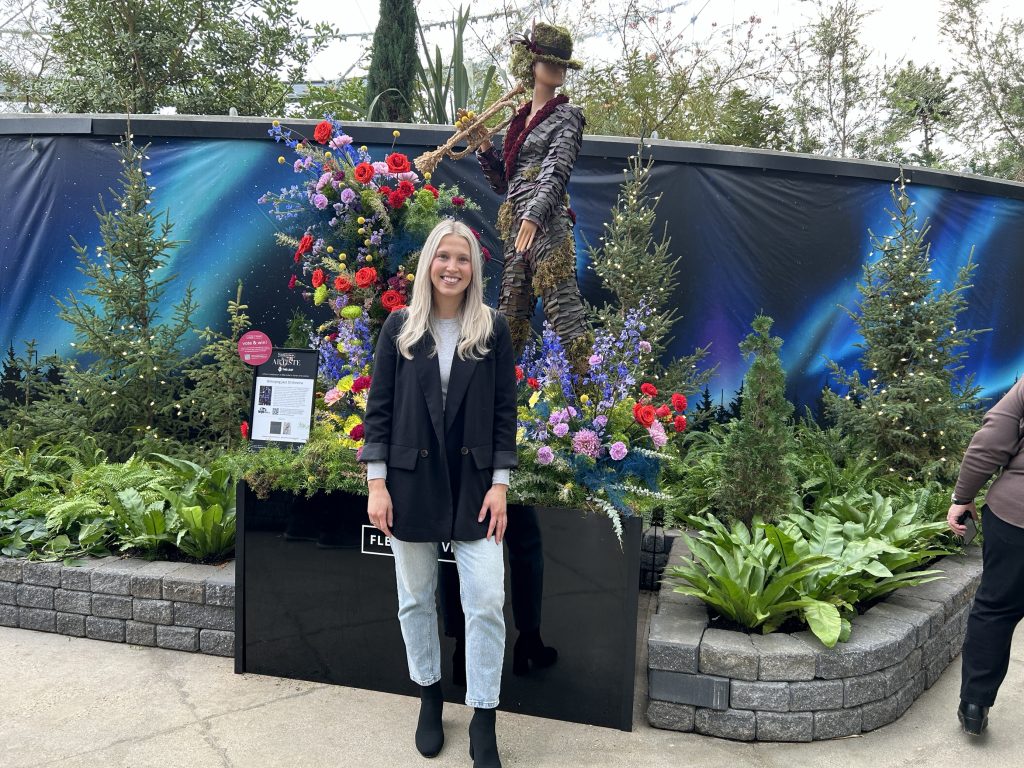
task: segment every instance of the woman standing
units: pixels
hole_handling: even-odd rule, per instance
[[[981,427],[972,439],[963,459],[947,520],[950,528],[961,537],[967,531],[962,519],[967,514],[978,520],[975,497],[990,477],[1001,469],[999,477],[990,486],[982,509],[984,528],[982,579],[969,616],[962,662],[961,701],[957,717],[968,734],[980,735],[987,725],[988,713],[1008,669],[1012,636],[1017,625],[1024,616],[1024,380],[1020,380],[985,416]]]
[[[425,757],[437,756],[443,745],[440,649],[435,599],[438,542],[451,541],[462,587],[461,598],[466,621],[466,705],[476,708],[468,731],[474,766],[500,766],[494,729],[505,643],[503,538],[506,526],[506,495],[510,468],[516,466],[516,386],[512,343],[507,322],[483,303],[481,250],[470,228],[450,219],[433,229],[422,248],[410,307],[393,313],[386,321],[378,339],[364,425],[365,441],[360,460],[368,462],[369,516],[373,525],[389,536],[395,557],[400,621],[411,679],[421,687],[421,708],[414,741]]]
[[[478,162],[491,188],[507,197],[498,212],[498,232],[504,243],[504,265],[498,310],[508,318],[517,358],[528,339],[536,298],[540,296],[545,315],[566,347],[568,358],[578,373],[586,373],[592,338],[576,278],[576,250],[573,232],[574,216],[568,206],[567,185],[581,146],[585,120],[581,109],[556,92],[563,84],[567,68],[580,69],[580,62],[572,58],[573,43],[567,29],[542,23],[535,25],[530,35],[514,39],[510,68],[512,76],[533,90],[533,99],[522,106],[508,127],[500,155],[486,139],[477,147]]]

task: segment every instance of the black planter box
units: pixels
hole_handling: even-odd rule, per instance
[[[365,497],[341,493],[318,495],[308,499],[278,492],[262,502],[241,482],[238,492],[238,529],[236,547],[236,671],[323,682],[409,695],[418,693],[409,679],[398,618],[394,563],[379,531],[368,526]],[[506,650],[500,708],[507,711],[627,730],[632,728],[641,527],[639,518],[626,519],[621,550],[608,519],[577,510],[513,506],[509,507],[509,529],[530,530],[538,546],[527,547],[511,566],[506,546]],[[555,664],[520,675],[512,674],[512,651],[517,633],[511,605],[510,578],[536,578],[539,563],[544,564],[540,611],[542,640],[559,651]],[[448,701],[463,702],[466,690],[451,685],[454,639],[445,636],[445,620],[441,620],[443,686]],[[440,594],[451,588],[455,565],[445,563],[442,551]]]

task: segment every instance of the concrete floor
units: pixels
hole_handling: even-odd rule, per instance
[[[429,763],[416,753],[411,736],[418,709],[415,699],[355,689],[252,675],[234,675],[231,659],[83,639],[0,627],[0,768],[111,766],[177,768],[315,768],[321,766],[380,768],[469,766],[467,730],[470,714],[465,707],[447,706],[444,715],[448,741],[439,757]],[[918,766],[960,768],[983,760],[990,765],[1023,765],[1024,737],[1019,714],[1024,708],[1024,631],[1018,631],[1011,669],[985,737],[971,740],[960,732],[955,717],[960,678],[959,661],[894,724],[864,736],[809,744],[745,744],[649,728],[643,716],[646,660],[639,654],[633,733],[499,713],[499,742],[504,766],[555,767],[571,766],[652,767],[712,766],[781,768]],[[641,617],[651,608],[649,595],[641,593]],[[638,643],[645,648],[644,620],[638,628]]]

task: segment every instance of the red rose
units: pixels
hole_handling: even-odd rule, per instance
[[[482,246],[481,251],[482,255],[485,261],[490,261],[492,258],[491,254],[488,248]]]
[[[686,410],[688,405],[687,399],[684,394],[674,393],[671,398],[673,409],[678,412],[682,412]]]
[[[371,378],[367,376],[361,376],[354,379],[351,390],[353,393],[357,393],[369,388],[371,382]]]
[[[325,144],[331,139],[333,132],[333,126],[329,121],[324,120],[316,125],[313,135],[314,140],[321,144]]]
[[[462,207],[465,203],[465,199],[460,196],[453,196],[451,200],[452,204],[457,207]]]
[[[361,424],[356,424],[349,433],[349,437],[353,440],[359,440],[363,439],[364,435],[364,426]]]
[[[348,293],[352,287],[351,282],[344,276],[337,276],[334,281],[334,287],[336,291]]]
[[[369,288],[377,279],[377,273],[375,269],[371,267],[363,267],[356,272],[355,277],[356,285],[361,288]]]
[[[527,378],[527,383],[530,388],[534,390],[540,390],[540,385],[537,379],[533,377]]]
[[[406,155],[399,153],[392,153],[385,158],[390,172],[396,174],[409,172],[411,169],[409,161]]]
[[[406,199],[398,190],[391,192],[388,196],[388,203],[394,210],[402,207]]]
[[[399,182],[397,190],[405,197],[409,197],[415,193],[415,188],[411,181],[404,180]]]
[[[294,290],[297,280],[297,276],[293,274],[290,278],[288,285],[289,290]]]
[[[423,188],[430,192],[436,200],[439,196],[439,190],[432,185],[426,183]]]
[[[370,163],[362,162],[355,166],[354,171],[354,177],[359,183],[366,184],[372,180],[375,174],[373,167]]]
[[[248,421],[243,421],[240,426],[240,431],[243,439],[249,440],[250,429]]]
[[[392,312],[400,306],[404,305],[404,299],[401,293],[395,290],[386,290],[381,297],[381,305],[390,312]]]
[[[654,397],[657,396],[658,392],[657,388],[653,385],[645,382],[640,387],[642,393],[650,397]]]
[[[382,197],[386,197],[391,194],[392,190],[390,186],[383,185],[378,188],[378,192]]]
[[[324,284],[326,278],[324,273],[322,269],[318,268],[313,271],[311,278],[311,282],[314,288],[318,288]]]
[[[515,374],[517,382],[521,381],[524,377],[524,373],[522,367],[517,365],[515,368]]]
[[[674,420],[674,427],[676,432],[680,432],[684,431],[687,427],[687,419],[685,415],[677,415]]]
[[[305,234],[301,239],[295,253],[296,261],[304,254],[311,251],[315,239],[309,234]]]
[[[638,403],[634,405],[633,411],[636,422],[646,428],[651,426],[656,419],[656,411],[653,405]]]
[[[661,405],[656,410],[656,414],[659,419],[665,419],[671,415],[671,408],[667,405]]]

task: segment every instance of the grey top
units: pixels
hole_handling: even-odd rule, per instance
[[[455,318],[434,320],[434,329],[437,334],[435,342],[440,372],[442,403],[446,401],[447,390],[453,361],[460,335],[459,319]],[[372,461],[367,463],[367,480],[385,479],[387,474],[387,464],[383,461]],[[499,484],[508,485],[510,478],[510,469],[493,469],[492,484]]]

